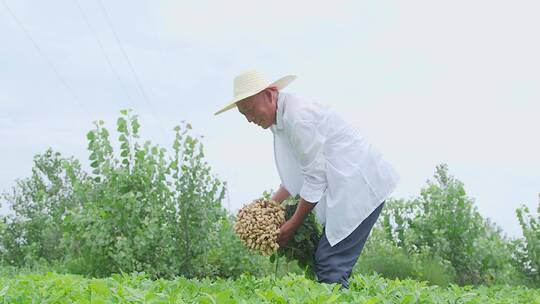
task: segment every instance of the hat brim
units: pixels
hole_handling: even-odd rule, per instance
[[[246,93],[235,97],[232,102],[231,102],[226,106],[215,113],[213,115],[217,115],[233,108],[237,106],[237,102],[254,95],[260,92],[269,87],[275,87],[279,90],[283,89],[284,88],[288,85],[294,80],[295,80],[297,76],[295,75],[287,75],[270,84],[267,86],[255,91]]]

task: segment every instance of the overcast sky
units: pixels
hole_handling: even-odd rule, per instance
[[[218,116],[212,114],[232,99],[232,80],[240,71],[254,68],[263,71],[271,81],[290,73],[299,76],[286,90],[331,105],[364,134],[398,170],[402,180],[392,197],[413,198],[432,178],[437,164],[448,163],[450,174],[461,180],[483,216],[491,218],[510,236],[519,236],[521,232],[514,210],[524,203],[535,211],[540,191],[540,42],[538,36],[540,3],[536,1],[283,1],[144,1],[56,0],[46,1],[0,0],[0,191],[10,190],[16,179],[30,176],[33,156],[51,147],[65,156],[75,156],[88,168],[86,133],[93,127],[92,121],[102,119],[115,138],[115,122],[121,108],[132,108],[140,118],[142,138],[171,149],[175,126],[185,119],[193,125],[193,135],[203,136],[206,155],[215,175],[229,184],[230,207],[232,211],[260,195],[264,189],[277,189],[279,181],[273,158],[272,132],[248,123],[235,109]]]

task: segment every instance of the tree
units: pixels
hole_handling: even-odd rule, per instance
[[[520,270],[538,286],[540,285],[540,206],[540,193],[539,195],[539,202],[536,216],[530,213],[529,209],[524,205],[516,210],[516,214],[523,232],[523,238],[515,241],[516,250],[515,259]]]
[[[513,270],[509,268],[511,263],[511,252],[508,241],[501,236],[501,229],[483,218],[474,205],[474,200],[467,196],[462,182],[449,175],[447,164],[437,165],[433,180],[428,180],[426,187],[422,188],[420,196],[410,201],[392,201],[383,212],[383,225],[387,238],[411,254],[428,254],[434,258],[440,258],[450,263],[456,274],[457,284],[477,284],[498,282],[512,274]]]
[[[49,262],[58,259],[64,255],[66,249],[59,245],[63,234],[62,225],[63,219],[67,211],[74,208],[79,202],[72,199],[74,189],[69,175],[77,176],[78,179],[85,179],[85,174],[81,170],[77,160],[64,158],[58,153],[49,148],[44,154],[34,156],[34,164],[31,177],[16,181],[16,185],[10,193],[3,193],[2,198],[9,202],[9,206],[15,213],[2,219],[5,226],[1,232],[0,247],[4,247],[2,253],[4,262],[13,265],[20,266],[33,259],[41,258]]]
[[[226,213],[221,205],[227,185],[211,174],[211,168],[204,160],[203,146],[198,139],[188,134],[191,127],[189,123],[174,128],[176,136],[173,145],[174,154],[167,157],[166,150],[147,141],[141,145],[138,140],[140,126],[136,115],[132,115],[129,110],[122,110],[117,122],[120,145],[119,157],[115,154],[103,121],[94,122],[95,128],[87,134],[91,173],[84,173],[77,160],[61,158],[60,154],[49,149],[45,154],[36,156],[32,177],[17,183],[11,194],[3,195],[15,212],[14,216],[2,218],[3,223],[0,227],[0,260],[20,267],[42,259],[67,263],[68,271],[94,276],[105,276],[120,272],[144,271],[154,277],[202,276],[208,268],[209,253],[219,234],[227,233]],[[216,255],[215,249],[211,254]]]

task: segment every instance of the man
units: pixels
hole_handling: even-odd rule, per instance
[[[275,160],[281,181],[280,187],[273,195],[272,199],[280,203],[291,195],[301,194],[295,215],[281,226],[277,241],[280,246],[284,246],[293,236],[304,220],[305,216],[314,208],[318,220],[323,226],[323,233],[315,254],[315,270],[319,282],[332,283],[340,283],[344,288],[348,288],[348,279],[372,228],[382,210],[385,200],[394,190],[400,178],[396,171],[366,139],[328,106],[307,100],[294,94],[280,92],[297,77],[290,75],[271,83],[259,71],[245,71],[234,79],[234,100],[215,114],[216,115],[235,107],[248,121],[273,132]]]

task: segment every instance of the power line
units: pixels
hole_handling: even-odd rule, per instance
[[[80,106],[79,109],[82,108],[83,114],[90,113],[88,108],[79,100],[71,88],[68,84],[62,77],[52,62],[45,54],[34,39],[32,37],[21,22],[10,8],[5,2],[4,0],[0,0],[6,9],[16,22],[18,26],[19,26],[26,36],[31,42],[38,52],[44,59],[50,67],[54,72],[56,76],[60,81],[72,97],[75,102]]]
[[[105,7],[102,2],[101,0],[98,0],[98,2],[103,11],[107,23],[112,32],[115,39],[121,50],[123,55],[126,59],[126,60],[135,79],[138,87],[144,99],[148,102],[148,99],[144,89],[143,88],[138,76],[137,75],[129,57],[126,52],[111,22]]]
[[[86,24],[90,31],[94,36],[107,63],[109,67],[113,73],[120,84],[121,87],[129,102],[133,100],[127,90],[123,81],[122,81],[118,72],[114,67],[109,57],[106,52],[104,47],[99,38],[99,37],[91,25],[85,13],[78,0],[74,0]]]
[[[122,53],[125,58],[136,81],[136,83],[150,111],[150,113],[158,123],[159,127],[164,134],[165,130],[162,124],[162,120],[157,119],[157,115],[155,115],[155,112],[149,101],[141,82],[123,46],[111,22],[106,9],[101,0],[97,0],[100,5],[104,15],[107,23],[113,34],[117,43],[121,49]]]

